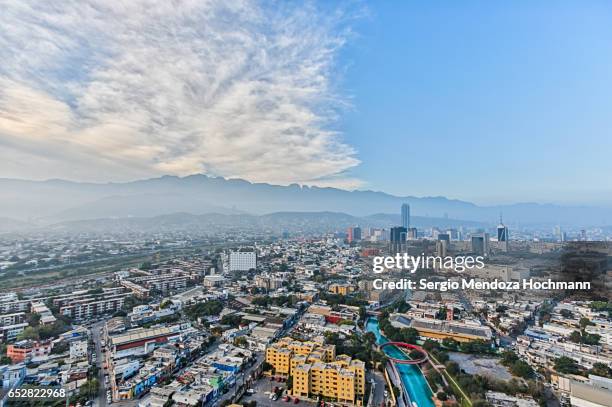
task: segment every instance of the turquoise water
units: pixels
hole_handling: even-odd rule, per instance
[[[431,391],[423,375],[418,367],[414,365],[396,364],[396,368],[400,375],[402,383],[410,396],[411,401],[415,402],[418,407],[434,407]],[[378,322],[374,317],[367,320],[366,331],[374,333],[378,344],[383,344],[389,341],[381,334],[378,326]],[[403,352],[394,346],[388,346],[383,350],[387,355],[396,359],[407,359]]]

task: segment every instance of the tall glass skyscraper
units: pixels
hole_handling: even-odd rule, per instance
[[[408,204],[404,203],[401,207],[401,226],[407,230],[409,229],[410,225],[410,207]]]

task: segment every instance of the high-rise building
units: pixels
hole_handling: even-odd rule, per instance
[[[509,235],[508,227],[504,225],[502,219],[501,214],[500,217],[500,222],[498,226],[497,227],[497,240],[501,243],[501,247],[503,251],[508,251],[508,247]]]
[[[231,252],[229,258],[229,268],[231,272],[240,271],[247,271],[252,269],[256,269],[256,252],[251,249],[239,249],[241,250]]]
[[[448,240],[445,240],[441,239],[436,242],[436,252],[437,256],[444,257],[448,256],[447,255]]]
[[[447,242],[447,244],[450,243],[450,235],[447,233],[438,233],[437,238],[437,240],[442,241],[442,240]]]
[[[488,255],[489,249],[489,234],[484,232],[478,233],[471,236],[471,246],[472,252],[476,253],[476,254],[484,256]]]
[[[362,239],[361,232],[361,228],[359,227],[349,227],[347,231],[347,239],[349,243],[356,242],[354,241],[359,241]]]
[[[399,253],[405,251],[406,246],[407,234],[407,229],[403,227],[392,227],[390,230],[390,253]]]
[[[403,203],[401,207],[401,226],[407,230],[409,229],[410,225],[410,207],[407,203]]]

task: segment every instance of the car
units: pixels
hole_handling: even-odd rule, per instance
[[[290,395],[289,397],[287,394],[284,398],[284,401],[288,402],[291,401]]]
[[[294,404],[298,404],[299,402],[299,398],[295,397],[293,401]]]
[[[274,401],[278,400],[278,396],[277,394],[273,394],[272,401]]]
[[[270,394],[269,399],[272,400],[275,395],[275,393],[273,392],[271,393]]]
[[[252,388],[250,388],[246,390],[246,393],[251,395],[255,393],[256,391]]]

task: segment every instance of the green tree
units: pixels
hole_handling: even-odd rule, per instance
[[[444,338],[442,341],[442,345],[446,348],[455,351],[458,349],[459,344],[455,339],[451,338]]]
[[[569,337],[570,341],[571,341],[575,343],[581,343],[582,341],[582,336],[580,332],[578,331],[573,331],[570,335]]]
[[[18,335],[18,340],[29,340],[27,339],[34,340],[38,340],[40,339],[39,334],[37,329],[32,327],[26,327],[22,333]]]
[[[576,362],[572,359],[563,355],[562,357],[556,359],[554,363],[554,368],[557,372],[567,374],[579,374],[580,370]]]
[[[608,378],[612,378],[612,369],[607,366],[606,364],[597,362],[599,363],[594,364],[592,369],[588,371],[590,372],[588,373],[595,375]]]
[[[587,326],[592,325],[594,325],[595,324],[591,322],[589,318],[583,317],[579,319],[579,324],[582,330],[584,330]]]
[[[522,360],[517,360],[511,365],[510,370],[513,375],[523,378],[527,379],[533,377],[534,372],[530,365],[526,362]]]

